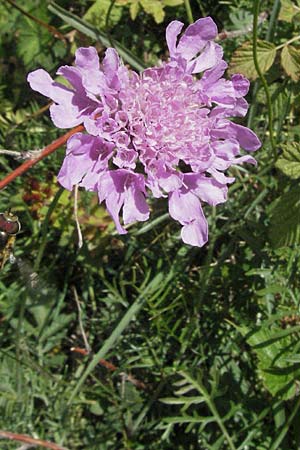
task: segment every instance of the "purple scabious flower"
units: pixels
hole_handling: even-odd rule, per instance
[[[172,21],[166,29],[166,38],[171,58],[160,66],[147,69],[138,74],[123,65],[114,49],[109,48],[101,65],[95,47],[80,48],[76,51],[75,66],[63,66],[56,72],[67,80],[70,87],[53,81],[46,71],[40,69],[28,74],[28,81],[33,89],[52,99],[54,103],[50,109],[51,118],[57,127],[68,128],[83,124],[86,132],[74,134],[67,143],[67,152],[57,180],[70,191],[76,183],[88,190],[97,192],[100,203],[104,200],[120,234],[127,233],[123,226],[138,221],[146,221],[149,217],[149,209],[146,199],[150,192],[156,198],[165,197],[168,202],[170,216],[182,225],[181,235],[184,242],[196,246],[203,246],[208,241],[208,227],[202,208],[202,202],[214,205],[225,202],[227,197],[227,185],[235,180],[223,173],[231,166],[246,162],[256,164],[255,159],[249,155],[240,156],[240,148],[253,152],[261,146],[260,141],[250,129],[232,122],[231,118],[245,116],[248,108],[247,102],[244,98],[249,88],[249,81],[241,75],[237,74],[228,79],[223,78],[227,65],[223,58],[222,48],[213,41],[217,34],[217,27],[211,17],[198,20],[187,28],[179,38],[183,25],[180,21]],[[119,222],[121,209],[123,225]]]

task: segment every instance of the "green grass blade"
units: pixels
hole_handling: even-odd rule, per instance
[[[100,349],[95,355],[83,374],[78,381],[69,399],[68,404],[71,404],[83,384],[87,378],[96,367],[100,359],[105,357],[106,355],[123,333],[131,321],[138,313],[148,298],[152,295],[157,293],[157,291],[162,289],[168,283],[170,276],[164,278],[164,274],[160,273],[154,277],[154,278],[140,294],[135,301],[129,308],[119,323]]]
[[[111,47],[110,39],[106,33],[101,30],[97,29],[82,19],[71,13],[58,5],[54,1],[47,7],[50,11],[61,18],[64,22],[73,27],[77,30],[93,39],[100,41],[103,45],[107,47]],[[143,71],[146,67],[141,60],[130,51],[123,46],[115,40],[113,40],[114,46],[123,60],[129,64],[135,69],[139,71]]]

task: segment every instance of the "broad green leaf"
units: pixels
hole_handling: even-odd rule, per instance
[[[300,144],[297,142],[291,142],[282,146],[284,152],[277,162],[276,165],[284,174],[293,179],[300,178]]]
[[[146,13],[151,15],[153,16],[156,23],[161,23],[164,19],[165,14],[162,3],[158,0],[140,0],[140,2],[142,6]]]
[[[230,63],[229,70],[229,74],[238,73],[242,73],[247,77],[251,79],[256,79],[258,75],[254,65],[253,54],[253,48],[252,43],[246,42],[234,52]],[[263,73],[267,72],[272,65],[275,59],[276,54],[276,50],[275,45],[269,42],[265,41],[258,41],[257,51],[258,61],[259,66],[262,72]]]
[[[184,0],[163,0],[162,2],[164,6],[172,6],[170,7],[178,6],[184,3]]]
[[[47,49],[52,38],[48,31],[40,26],[40,25],[25,17],[22,20],[17,40],[17,53],[22,59],[27,69],[30,69],[38,65],[42,65],[47,68],[51,68],[53,61],[48,52],[46,53]]]
[[[52,2],[48,7],[50,11],[58,16],[69,25],[84,34],[96,40],[100,41],[103,45],[107,47],[111,47],[110,41],[107,35],[104,31],[97,29],[85,21],[56,4],[57,3]],[[138,57],[137,57],[130,51],[119,43],[118,41],[114,40],[113,42],[115,47],[119,54],[123,59],[125,61],[138,71],[142,71],[145,67]]]
[[[87,10],[83,17],[86,20],[98,28],[106,28],[106,20],[109,9],[111,5],[111,0],[95,0],[94,4]],[[114,5],[110,11],[109,20],[109,25],[116,25],[119,21],[122,15],[122,8]]]
[[[298,1],[298,6],[293,2],[290,0],[281,0],[281,7],[278,18],[280,20],[288,22],[292,22],[293,18],[296,14],[300,12],[299,3]]]
[[[281,63],[285,71],[293,80],[294,81],[298,81],[300,77],[300,51],[294,47],[290,45],[286,45],[283,49],[281,53]]]
[[[300,185],[294,187],[289,191],[285,193],[280,197],[271,214],[270,237],[273,247],[277,248],[282,246],[300,244]]]
[[[161,23],[164,19],[165,15],[164,8],[166,6],[177,6],[183,3],[183,0],[117,0],[117,4],[124,6],[129,4],[130,10],[130,15],[132,20],[135,20],[140,9],[141,6],[147,14],[152,15],[156,23]]]
[[[140,8],[139,1],[137,0],[135,0],[131,3],[130,8],[130,15],[132,20],[135,20],[138,14]]]
[[[288,400],[294,397],[297,392],[297,381],[300,375],[300,364],[287,362],[287,358],[292,356],[292,352],[294,347],[293,343],[297,341],[297,335],[293,334],[300,329],[297,326],[288,330],[283,330],[278,327],[271,331],[267,325],[263,324],[260,328],[252,331],[246,327],[240,327],[239,329],[246,338],[248,343],[256,354],[258,358],[258,373],[262,379],[265,386],[273,396],[277,396],[284,400]]]

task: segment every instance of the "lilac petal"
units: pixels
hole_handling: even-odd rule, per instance
[[[217,157],[222,158],[226,160],[230,160],[235,156],[240,154],[240,147],[238,141],[232,139],[228,139],[224,141],[216,141],[212,143],[212,146]]]
[[[84,100],[81,100],[78,96],[79,103],[77,106],[74,101],[75,97],[75,93],[70,89],[57,82],[54,82],[48,73],[42,69],[39,69],[29,74],[27,78],[31,88],[52,99],[57,104],[50,106],[50,115],[55,125],[60,128],[69,128],[82,123],[82,119],[80,115],[80,112],[84,105]]]
[[[90,150],[94,143],[94,138],[90,136],[81,133],[77,133],[70,137],[67,143],[67,153],[57,178],[60,184],[69,190],[72,190],[73,186],[81,182],[82,178],[94,163],[90,156]]]
[[[103,61],[103,71],[107,80],[110,86],[112,82],[114,88],[116,87],[118,81],[117,76],[117,72],[120,65],[120,60],[118,54],[115,49],[109,47],[106,51],[104,60]]]
[[[242,97],[241,98],[237,98],[236,102],[232,109],[231,108],[230,115],[226,116],[228,117],[233,117],[231,116],[240,117],[245,117],[247,113],[248,109],[249,106],[247,101]]]
[[[248,128],[224,119],[217,124],[217,128],[213,129],[211,133],[211,136],[216,139],[236,139],[243,148],[250,151],[254,151],[258,149],[262,145],[260,141],[254,132]]]
[[[57,74],[62,76],[68,80],[71,85],[75,88],[78,93],[85,96],[85,92],[84,88],[82,84],[82,75],[79,70],[75,67],[67,66],[63,66],[58,69]]]
[[[198,52],[202,50],[207,42],[215,38],[218,32],[217,27],[214,21],[209,17],[199,19],[194,23],[188,26],[188,27],[179,41],[177,48],[177,53],[184,57],[187,61],[188,60],[192,59]]]
[[[73,91],[63,85],[59,83],[54,82],[50,76],[44,69],[39,69],[35,71],[30,73],[29,72],[27,79],[32,89],[40,93],[45,96],[51,98],[55,102],[59,104],[62,103],[71,103],[74,93]]]
[[[93,47],[85,47],[87,48],[82,47],[82,48],[77,49],[75,55],[75,62],[76,66],[82,69],[87,70],[91,69],[94,70],[98,70],[100,65],[97,50]]]
[[[223,55],[223,50],[221,46],[213,42],[208,42],[203,52],[193,62],[192,73],[197,73],[202,72],[215,66],[219,64],[222,59]]]
[[[219,104],[223,104],[227,105],[232,106],[233,102],[235,98],[235,92],[232,84],[229,80],[225,80],[224,78],[217,80],[207,91],[207,96],[208,94],[211,98],[211,102],[212,101]]]
[[[213,168],[211,168],[207,170],[208,174],[209,172],[217,182],[224,185],[233,183],[235,180],[235,178],[233,177],[228,177],[226,176],[221,172]]]
[[[245,162],[248,163],[255,165],[257,165],[257,162],[252,156],[248,155],[244,155],[244,156],[237,158],[233,159],[232,161],[232,165],[241,164]]]
[[[248,128],[232,122],[231,121],[229,127],[232,132],[232,137],[237,139],[239,142],[242,148],[246,149],[244,150],[254,151],[261,147],[261,143],[260,141],[254,132]]]
[[[225,71],[228,65],[225,61],[221,60],[217,65],[210,69],[206,71],[205,72],[202,77],[200,81],[200,84],[204,87],[208,86],[209,87],[215,83],[215,82],[221,78]]]
[[[119,214],[124,202],[124,178],[120,177],[118,180],[117,174],[115,174],[111,171],[106,171],[101,174],[99,178],[98,187],[98,194],[100,203],[105,200],[107,209],[112,218],[115,222],[116,228],[119,234],[126,234],[127,232],[120,224]]]
[[[184,178],[185,184],[203,201],[213,206],[218,204],[223,203],[227,200],[227,194],[228,190],[226,185],[221,184],[212,178],[206,177],[200,174],[186,174]]]
[[[123,148],[119,148],[116,154],[113,159],[113,163],[120,168],[131,169],[135,169],[136,165],[136,162],[138,155],[136,151],[132,149]]]
[[[176,173],[166,172],[159,177],[159,184],[162,189],[166,192],[171,192],[175,190],[178,190],[182,185],[182,177],[180,173]]]
[[[236,96],[239,97],[243,97],[247,94],[249,90],[250,84],[249,80],[242,75],[240,74],[234,74],[231,78],[234,88],[236,92]]]
[[[184,243],[189,244],[193,246],[197,246],[202,247],[208,240],[208,225],[204,215],[203,214],[202,220],[195,220],[195,221],[183,226],[181,233],[181,237]]]
[[[200,202],[196,196],[192,192],[185,192],[175,191],[169,194],[169,212],[172,218],[178,221],[182,224],[187,224],[196,219],[202,216],[202,210]]]
[[[175,20],[170,23],[167,27],[166,32],[166,39],[170,55],[172,57],[176,55],[176,46],[177,38],[181,31],[184,25],[182,22]]]
[[[82,118],[76,110],[69,108],[64,105],[52,105],[50,108],[50,115],[53,122],[56,127],[61,128],[71,128],[78,125],[82,122]]]
[[[149,208],[147,203],[143,192],[139,188],[138,183],[134,183],[125,191],[125,198],[123,210],[123,216],[124,224],[129,224],[138,221],[144,221],[148,220],[149,216]]]
[[[233,103],[227,105],[223,104],[220,107],[219,105],[213,108],[210,115],[211,118],[216,117],[224,118],[229,117],[244,117],[246,114],[248,110],[248,103],[243,97],[235,99],[234,98],[230,101]]]

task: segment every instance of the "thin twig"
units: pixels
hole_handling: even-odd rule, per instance
[[[72,286],[74,297],[77,306],[78,312],[78,318],[80,330],[82,335],[85,347],[87,353],[88,355],[91,351],[91,348],[88,341],[83,325],[82,321],[81,308],[79,300],[77,291],[75,287],[76,286]]]
[[[138,388],[145,390],[147,389],[147,387],[145,383],[135,378],[131,375],[124,372],[120,372],[119,376],[121,376],[123,380],[130,382]],[[108,370],[112,372],[117,371],[118,369],[119,368],[110,362],[103,359],[99,359],[98,364],[104,367]],[[90,353],[86,350],[78,347],[73,347],[72,346],[71,351],[81,354],[85,356],[89,354]]]
[[[76,184],[74,188],[74,215],[76,226],[78,237],[78,246],[79,250],[82,246],[83,244],[83,239],[81,230],[78,217],[78,184]]]
[[[18,160],[27,159],[35,159],[41,154],[42,150],[40,149],[35,150],[17,151],[5,149],[0,149],[0,155],[6,155],[11,156]]]
[[[69,138],[75,133],[83,131],[84,128],[81,124],[68,132],[54,141],[43,149],[38,157],[26,161],[4,178],[0,182],[0,190],[6,186],[16,178],[24,173],[31,168],[31,167],[66,143]]]
[[[28,449],[32,448],[37,446],[34,444],[23,444],[22,446],[17,449],[18,450],[30,450]]]
[[[36,439],[26,435],[0,430],[0,439],[8,439],[10,440],[22,442],[27,444],[31,444],[34,446],[38,446],[46,448],[53,450],[68,450],[67,448],[63,447],[60,446],[54,443],[38,439]]]
[[[270,143],[274,159],[275,161],[277,156],[276,142],[274,138],[273,131],[273,108],[271,96],[268,86],[267,82],[260,68],[258,60],[257,48],[258,36],[258,20],[259,14],[260,0],[254,0],[253,9],[253,38],[252,42],[253,46],[253,60],[255,68],[262,83],[266,95],[268,114],[268,123]]]

